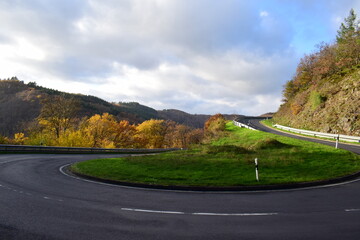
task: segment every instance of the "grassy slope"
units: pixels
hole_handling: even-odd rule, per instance
[[[342,176],[360,170],[360,157],[347,151],[330,147],[258,131],[253,131],[236,127],[228,122],[226,136],[221,138],[209,145],[198,146],[190,150],[173,152],[155,155],[109,159],[101,159],[78,163],[72,166],[72,170],[85,174],[106,179],[154,184],[189,186],[230,186],[287,183],[322,180]],[[260,182],[256,182],[254,171],[254,157],[259,159]]]

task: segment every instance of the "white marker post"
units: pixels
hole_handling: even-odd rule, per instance
[[[338,149],[339,137],[339,133],[336,138],[336,143],[335,148]]]
[[[256,157],[255,160],[255,166],[256,180],[259,181],[258,166],[258,162]]]

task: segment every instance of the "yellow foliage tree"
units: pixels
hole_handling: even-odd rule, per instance
[[[206,135],[207,140],[209,140],[213,138],[221,137],[224,133],[226,122],[226,120],[222,114],[217,114],[212,116],[205,122],[204,127],[205,137]]]
[[[153,119],[145,121],[136,127],[137,131],[136,137],[138,138],[138,142],[141,147],[150,148],[159,148],[163,147],[166,131],[166,125],[164,120],[158,120]]]
[[[114,125],[114,128],[113,141],[116,148],[133,148],[137,146],[136,133],[136,126],[131,124],[127,121],[126,120],[122,120]]]
[[[86,125],[83,130],[88,138],[90,143],[91,147],[113,147],[115,146],[113,142],[116,125],[117,124],[115,119],[114,116],[107,113],[105,113],[102,115],[96,114],[87,120]]]
[[[23,145],[24,143],[28,138],[24,136],[26,135],[23,133],[16,133],[14,136],[14,143],[16,144]]]
[[[79,102],[77,100],[70,98],[66,98],[62,96],[54,96],[43,100],[42,103],[42,107],[40,115],[38,119],[40,124],[47,128],[55,133],[56,138],[59,138],[61,134],[65,132],[69,128],[70,128],[72,124],[72,120],[73,120],[78,109]]]

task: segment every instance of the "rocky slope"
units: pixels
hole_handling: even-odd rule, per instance
[[[274,117],[274,121],[280,124],[298,128],[324,132],[360,136],[360,69],[354,68],[343,76],[335,75],[323,79],[315,85],[311,86],[307,89],[298,93],[281,106]]]
[[[330,44],[322,43],[317,46],[318,50],[310,54],[306,55],[300,60],[293,78],[285,84],[283,93],[284,97],[284,103],[274,116],[274,120],[281,124],[293,127],[325,132],[360,136],[360,26],[355,11],[351,9],[348,16],[340,26],[336,38],[336,42]]]

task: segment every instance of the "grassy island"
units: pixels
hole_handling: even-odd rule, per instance
[[[232,122],[228,122],[222,136],[205,144],[193,146],[190,149],[153,155],[135,156],[117,158],[92,160],[78,163],[71,166],[71,171],[99,178],[127,182],[162,185],[185,186],[235,186],[281,184],[287,183],[308,182],[339,177],[360,171],[360,156],[347,151],[319,144],[276,135],[259,131],[254,131],[234,126]],[[258,158],[259,164],[260,182],[255,181],[254,158]]]

